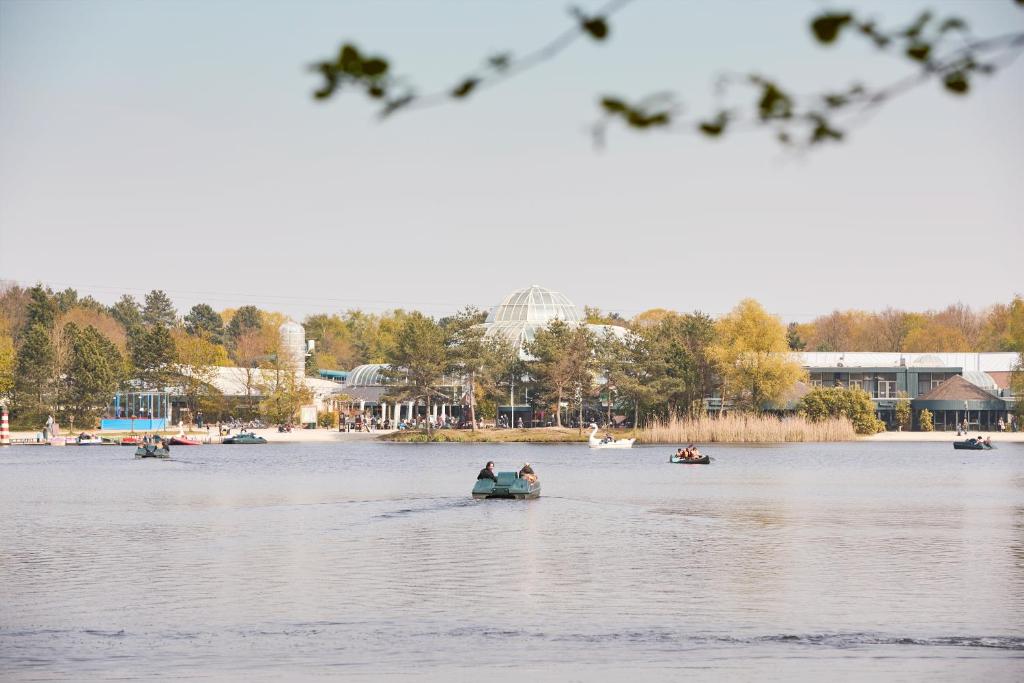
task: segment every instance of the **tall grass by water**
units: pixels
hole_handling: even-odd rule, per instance
[[[577,428],[550,427],[548,428],[514,429],[455,430],[434,430],[429,433],[425,430],[414,430],[394,432],[383,435],[380,440],[413,443],[450,442],[497,443],[508,442],[535,443],[586,442],[589,430],[580,432]]]
[[[706,443],[710,442],[745,443],[810,442],[849,441],[855,440],[857,436],[851,422],[844,418],[831,418],[816,423],[797,416],[780,418],[769,415],[730,414],[722,417],[713,418],[707,417],[689,418],[675,417],[666,421],[657,420],[638,432],[638,440],[643,443]]]

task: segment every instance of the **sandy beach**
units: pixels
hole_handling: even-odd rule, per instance
[[[1024,443],[1024,432],[971,431],[966,435],[957,436],[955,432],[908,432],[888,431],[870,436],[863,437],[859,440],[868,441],[907,442],[927,442],[946,441],[950,442],[978,436],[989,437],[994,444],[1003,443]]]

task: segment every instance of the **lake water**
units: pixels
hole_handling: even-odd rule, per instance
[[[581,445],[414,445],[357,443],[174,448],[174,461],[136,461],[129,447],[0,449],[0,680],[145,678],[276,679],[621,681],[753,679],[768,680],[1021,680],[1024,676],[1024,446],[1004,445],[992,452],[953,451],[949,444],[831,444],[707,448],[716,459],[710,466],[668,465],[668,447],[596,452]],[[530,460],[542,480],[542,497],[533,501],[473,501],[469,494],[477,472],[489,458],[508,471]]]

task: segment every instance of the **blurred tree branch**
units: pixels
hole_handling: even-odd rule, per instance
[[[617,95],[602,95],[599,100],[599,117],[591,129],[596,145],[603,145],[610,127],[617,124],[636,131],[659,129],[679,133],[695,132],[712,139],[743,130],[768,130],[780,144],[791,149],[805,149],[829,142],[839,141],[883,104],[925,83],[938,80],[946,91],[955,96],[967,95],[978,76],[989,76],[1013,62],[1024,50],[1024,30],[986,38],[974,38],[965,19],[954,16],[941,17],[925,10],[908,24],[883,30],[876,21],[844,11],[825,10],[813,17],[808,26],[814,39],[822,46],[834,45],[844,34],[861,38],[880,51],[908,61],[917,72],[875,89],[859,82],[799,97],[776,80],[756,73],[732,74],[719,77],[715,90],[719,105],[703,117],[686,117],[680,96],[669,90],[656,92],[632,102]],[[316,100],[328,100],[343,89],[360,90],[380,106],[378,115],[384,119],[400,111],[424,108],[466,99],[484,89],[496,86],[557,56],[582,36],[599,43],[606,41],[611,33],[609,18],[633,0],[610,0],[591,14],[571,7],[572,26],[535,50],[517,58],[509,51],[489,55],[483,65],[444,90],[420,95],[407,78],[395,75],[386,57],[365,55],[352,43],[343,44],[335,59],[312,63],[310,70],[321,75],[325,82],[312,94]],[[724,99],[740,88],[754,98],[725,105]],[[1024,0],[1013,0],[1023,7]]]

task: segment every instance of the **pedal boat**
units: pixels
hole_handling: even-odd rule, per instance
[[[534,499],[540,497],[541,487],[538,479],[532,482],[525,478],[520,478],[517,472],[498,472],[496,481],[489,479],[483,479],[477,480],[471,493],[474,499]]]
[[[685,458],[680,458],[674,455],[670,455],[670,462],[674,464],[710,464],[710,458],[708,455],[704,455],[699,458],[693,458],[689,459]]]
[[[267,440],[263,437],[250,432],[242,432],[236,435],[225,437],[222,443],[225,444],[266,444]]]
[[[597,425],[593,423],[591,425],[592,430],[589,436],[588,442],[590,448],[603,449],[623,449],[632,448],[635,439],[634,438],[605,441],[596,437],[598,429]]]
[[[136,459],[155,458],[166,459],[170,457],[170,451],[166,448],[159,448],[151,444],[147,445],[141,446],[136,449],[135,456]]]
[[[989,450],[995,447],[985,444],[984,442],[973,439],[969,439],[964,441],[954,441],[953,446],[955,450]]]

